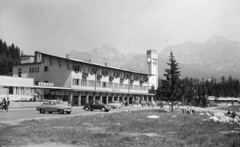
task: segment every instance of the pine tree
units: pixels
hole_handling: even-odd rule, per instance
[[[169,61],[171,62],[167,63],[170,67],[169,69],[165,69],[165,73],[166,72],[164,75],[168,84],[163,87],[165,89],[163,89],[166,93],[167,98],[171,101],[174,101],[180,99],[180,93],[179,91],[181,87],[179,83],[180,81],[179,76],[180,78],[180,72],[179,70],[177,61],[175,60],[172,52],[170,52]]]
[[[7,46],[7,44],[4,40],[4,43],[0,38],[0,75],[12,75],[12,70],[13,66],[20,63],[20,49],[16,46],[13,44],[11,46]]]

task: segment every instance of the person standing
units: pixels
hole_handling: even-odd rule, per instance
[[[2,96],[0,99],[0,106],[3,107],[2,100]]]
[[[8,113],[8,108],[10,104],[10,102],[9,98],[7,98],[6,103],[5,109]]]
[[[2,112],[6,107],[6,103],[5,96],[2,101]]]
[[[234,119],[236,115],[235,111],[232,111],[230,118],[231,117]]]
[[[226,115],[229,117],[231,116],[231,113],[229,109]]]
[[[173,101],[170,105],[171,111],[172,113],[173,111]]]

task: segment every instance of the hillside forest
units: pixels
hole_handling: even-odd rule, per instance
[[[170,61],[166,64],[169,65],[169,69],[165,69],[165,79],[159,79],[159,85],[160,85],[156,91],[156,95],[159,100],[169,101],[181,101],[185,104],[191,104],[197,106],[206,106],[208,102],[207,101],[207,96],[224,97],[239,97],[240,95],[240,83],[238,79],[233,79],[230,74],[228,78],[227,78],[223,76],[221,77],[221,81],[218,81],[212,77],[211,79],[206,79],[198,80],[200,79],[186,77],[182,79],[178,78],[180,77],[181,70],[178,66],[178,62],[174,59],[173,52],[170,52],[169,60]]]
[[[5,41],[3,42],[0,38],[0,75],[6,75],[11,76],[12,74],[13,65],[15,65],[20,63],[20,57],[22,53],[23,55],[23,51],[21,54],[20,49],[20,48],[16,46],[13,44],[12,43],[9,47]]]

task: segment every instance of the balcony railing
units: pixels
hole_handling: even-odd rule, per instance
[[[91,87],[95,87],[95,81],[91,80],[88,81],[88,86]]]
[[[119,84],[119,89],[123,89],[123,84]]]
[[[148,91],[148,86],[137,85],[129,84],[131,85],[121,83],[105,82],[100,81],[96,81],[96,85],[95,86],[95,81],[93,80],[82,79],[80,80],[81,86],[85,87],[83,86],[90,87],[94,87],[96,86],[98,88],[109,88],[114,90],[118,90],[118,91],[122,89],[123,90],[135,90],[144,91]]]
[[[86,79],[82,79],[81,82],[81,86],[87,86],[87,80]]]
[[[119,89],[118,83],[114,83],[114,89]]]
[[[113,83],[111,82],[108,83],[108,88],[113,88]]]
[[[138,85],[134,85],[134,90],[138,90]]]
[[[101,81],[96,81],[96,87],[101,87]]]
[[[129,90],[133,90],[133,85],[129,85]]]

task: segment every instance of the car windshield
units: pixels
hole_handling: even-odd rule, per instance
[[[88,104],[96,105],[100,104],[104,104],[100,101],[90,101]]]
[[[57,101],[54,103],[59,104],[64,104],[64,103],[60,101]]]
[[[96,101],[96,104],[102,104],[102,102],[100,101]]]
[[[61,104],[65,104],[61,101],[44,101],[43,104],[45,105],[49,105],[50,104],[51,105],[56,104],[60,105],[59,104],[63,105]]]
[[[45,101],[44,100],[43,105],[47,105],[51,102],[48,101]]]

